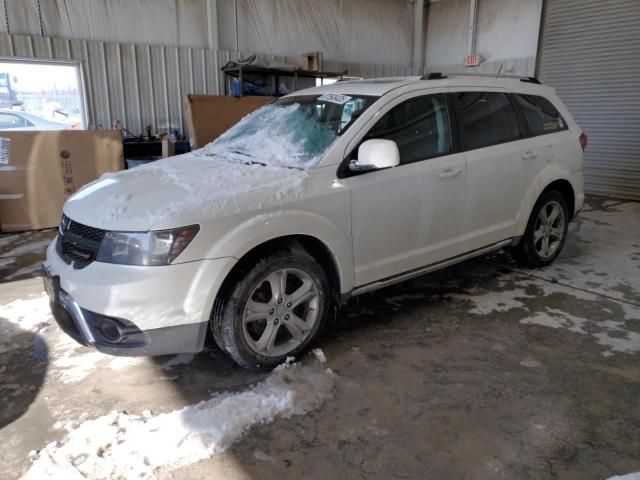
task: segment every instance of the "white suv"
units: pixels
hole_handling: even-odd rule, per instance
[[[568,223],[583,205],[583,151],[587,140],[553,90],[532,79],[432,75],[428,77],[398,78],[343,82],[297,92],[251,114],[210,145],[198,151],[104,177],[80,190],[66,204],[58,236],[49,247],[44,268],[45,283],[58,324],[72,337],[103,352],[118,355],[152,355],[201,351],[209,328],[217,344],[238,363],[249,368],[271,368],[290,355],[297,355],[318,338],[333,308],[350,297],[395,283],[506,246],[520,263],[541,267],[553,261],[563,247]]]

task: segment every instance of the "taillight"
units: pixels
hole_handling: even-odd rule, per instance
[[[588,135],[587,137],[586,133],[582,132],[579,138],[579,142],[581,146],[583,151],[586,149],[588,142]]]

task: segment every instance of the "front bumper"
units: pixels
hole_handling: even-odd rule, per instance
[[[47,250],[47,258],[43,266],[49,274],[56,279],[57,295],[52,296],[52,313],[63,331],[80,343],[112,355],[137,356],[197,352],[203,348],[213,303],[222,281],[235,262],[233,258],[206,260],[166,266],[147,267],[118,265],[94,262],[81,269],[76,269],[62,261],[55,250],[55,239]],[[115,324],[123,335],[110,335]]]
[[[145,356],[162,355],[176,353],[195,353],[202,349],[207,332],[208,322],[178,325],[142,331],[136,328],[136,332],[123,339],[108,338],[101,329],[101,325],[105,320],[122,322],[122,319],[112,319],[81,308],[73,298],[61,289],[58,293],[59,301],[52,301],[51,306],[53,316],[62,330],[79,343],[85,346],[92,347],[106,354],[121,356]],[[127,325],[135,325],[128,321]]]

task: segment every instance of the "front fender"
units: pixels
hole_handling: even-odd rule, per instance
[[[544,190],[553,182],[559,180],[567,180],[571,185],[576,195],[581,191],[574,177],[569,170],[561,165],[555,164],[549,164],[542,170],[538,174],[532,182],[521,204],[516,220],[517,229],[518,235],[524,235],[531,213],[537,201]]]
[[[254,248],[268,241],[291,235],[305,235],[313,237],[322,242],[328,249],[334,257],[340,280],[341,293],[345,293],[353,289],[354,281],[354,266],[350,239],[340,227],[325,217],[317,213],[295,210],[284,210],[258,215],[244,221],[220,237],[208,253],[207,258],[233,257],[237,259],[241,258]]]

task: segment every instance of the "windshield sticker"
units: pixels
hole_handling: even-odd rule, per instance
[[[323,101],[337,104],[342,105],[349,101],[352,97],[344,95],[338,94],[324,94],[318,98],[319,101]]]

